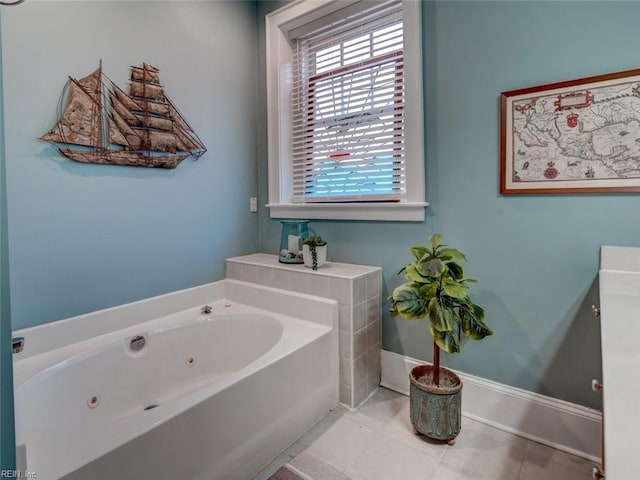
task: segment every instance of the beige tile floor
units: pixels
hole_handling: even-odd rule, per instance
[[[462,428],[454,446],[430,441],[414,434],[409,418],[409,401],[408,397],[380,387],[364,405],[354,412],[340,405],[311,429],[256,476],[254,480],[265,480],[287,462],[311,480],[541,480],[591,480],[592,462],[522,438],[463,417]]]

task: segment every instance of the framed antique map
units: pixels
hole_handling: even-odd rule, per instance
[[[640,192],[640,69],[505,92],[501,93],[501,149],[500,194],[629,192]]]

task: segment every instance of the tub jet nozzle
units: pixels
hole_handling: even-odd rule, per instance
[[[135,352],[140,350],[144,347],[146,343],[146,338],[142,335],[135,335],[130,339],[129,346],[130,350]]]

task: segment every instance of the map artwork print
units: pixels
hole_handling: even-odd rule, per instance
[[[610,192],[640,192],[640,69],[502,93],[501,146],[501,170],[500,193],[579,193]]]

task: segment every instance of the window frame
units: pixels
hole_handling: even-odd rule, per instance
[[[405,103],[404,107],[405,129],[406,200],[396,202],[292,203],[291,96],[293,51],[289,39],[289,33],[307,23],[318,22],[325,16],[339,15],[344,11],[358,9],[361,0],[296,0],[266,16],[267,114],[269,200],[267,204],[271,218],[297,218],[353,220],[410,221],[424,221],[427,204],[425,199],[424,141],[422,89],[421,18],[420,2],[403,2],[404,61]]]

